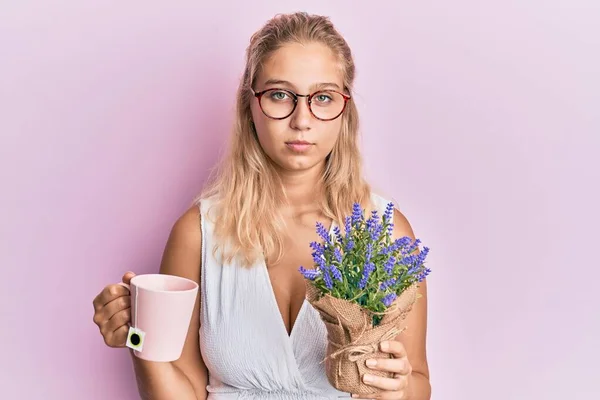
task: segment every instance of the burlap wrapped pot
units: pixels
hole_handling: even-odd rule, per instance
[[[379,376],[393,378],[393,373],[374,370],[367,367],[365,361],[372,358],[392,358],[391,354],[380,352],[380,343],[387,340],[392,340],[406,328],[404,321],[417,298],[417,284],[413,285],[408,288],[391,304],[378,326],[372,327],[372,313],[359,305],[346,300],[336,298],[328,295],[321,296],[311,283],[307,281],[307,300],[319,313],[327,328],[328,336],[327,356],[324,361],[327,377],[330,383],[337,389],[344,392],[356,394],[370,394],[378,392],[377,388],[362,383],[362,376],[366,373]]]

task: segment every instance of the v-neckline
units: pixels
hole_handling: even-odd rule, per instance
[[[275,317],[278,319],[280,328],[283,334],[288,340],[292,340],[297,327],[301,321],[304,311],[308,304],[305,294],[302,304],[291,328],[289,334],[282,314],[279,309],[273,286],[270,277],[265,257],[263,255],[262,260],[262,267],[267,284],[267,288],[269,292],[270,302],[274,311]],[[334,220],[332,219],[328,233],[331,237],[336,224]]]

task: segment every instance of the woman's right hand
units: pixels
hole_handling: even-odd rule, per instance
[[[126,342],[129,329],[129,323],[131,319],[130,293],[127,288],[119,284],[110,284],[103,289],[96,297],[93,301],[94,311],[93,321],[98,326],[106,344],[110,347],[125,347]],[[129,284],[131,279],[136,275],[132,272],[127,272],[122,278],[123,283]]]

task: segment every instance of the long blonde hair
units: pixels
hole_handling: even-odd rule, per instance
[[[237,92],[236,115],[228,153],[212,174],[197,201],[210,197],[214,199],[212,203],[217,209],[214,225],[218,244],[213,250],[221,247],[223,260],[230,263],[234,257],[241,256],[240,263],[248,267],[260,257],[277,254],[276,259],[268,262],[278,262],[282,256],[285,233],[285,223],[279,210],[286,204],[285,190],[273,163],[260,146],[252,122],[250,103],[253,96],[251,89],[263,63],[272,53],[287,43],[296,42],[300,43],[319,42],[329,47],[338,57],[344,77],[344,90],[351,95],[355,74],[355,66],[349,46],[327,17],[298,13],[276,15],[252,36],[246,52],[246,66]],[[319,186],[319,207],[324,216],[334,221],[343,229],[343,218],[351,213],[353,203],[358,202],[370,209],[370,187],[362,176],[362,160],[358,145],[358,113],[354,102],[350,100],[344,113],[340,135],[326,162]]]

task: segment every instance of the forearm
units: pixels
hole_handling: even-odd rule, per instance
[[[139,393],[142,400],[169,400],[173,399],[184,400],[201,400],[194,391],[194,387],[184,373],[173,364],[169,362],[151,362],[140,359],[131,353]]]
[[[414,372],[409,376],[408,387],[408,391],[407,395],[406,400],[430,400],[431,396],[431,387],[429,379],[424,375],[420,373]]]

